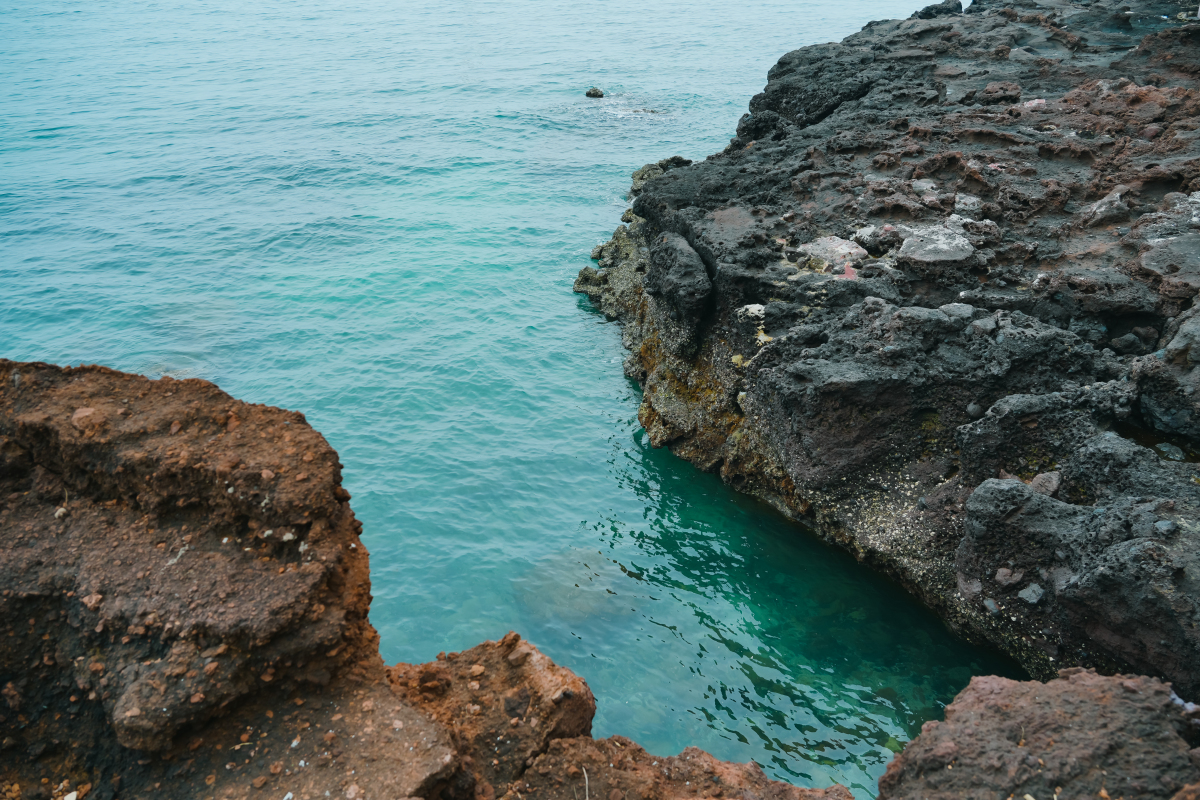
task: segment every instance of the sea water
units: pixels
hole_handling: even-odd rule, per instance
[[[771,511],[648,443],[636,420],[639,389],[622,376],[619,331],[571,291],[572,278],[619,221],[632,169],[670,155],[701,158],[722,148],[774,60],[791,48],[842,38],[870,20],[909,15],[921,0],[692,0],[474,0],[257,0],[0,1],[0,356],[209,379],[239,398],[301,410],[339,452],[372,558],[373,617],[387,660],[422,661],[516,630],[588,680],[598,699],[595,735],[626,734],[661,755],[694,743],[725,759],[756,760],[773,776],[807,786],[842,781],[866,799],[889,759],[977,673],[1014,671],[1010,664],[963,644],[895,587]],[[583,97],[593,84],[608,93],[602,101]]]

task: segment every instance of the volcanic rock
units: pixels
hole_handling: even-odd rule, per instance
[[[930,6],[907,20],[872,22],[842,42],[802,48],[781,57],[725,150],[695,164],[643,170],[624,222],[575,284],[623,328],[627,373],[645,387],[639,417],[651,440],[775,506],[907,587],[967,639],[995,644],[1044,680],[1073,665],[1158,676],[1187,698],[1200,694],[1200,525],[1196,453],[1200,452],[1200,379],[1195,306],[1200,280],[1200,29],[1170,0],[1074,3],[1063,0],[976,0],[961,14],[953,2]],[[689,294],[651,276],[666,269],[688,276]],[[668,240],[687,270],[651,251]],[[1024,578],[1010,585],[996,582],[998,569]]]
[[[1179,701],[1168,686],[1151,678],[1128,676],[1102,677],[1089,670],[1073,668],[1046,684],[1015,681],[995,676],[975,677],[946,709],[944,722],[926,722],[917,738],[891,762],[879,783],[879,800],[947,800],[968,797],[1084,797],[1179,800],[1191,797],[1200,778],[1200,749],[1191,749],[1198,735],[1197,710]]]

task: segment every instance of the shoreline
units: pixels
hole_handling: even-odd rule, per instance
[[[151,380],[101,367],[67,367],[0,360],[0,632],[7,640],[0,657],[0,794],[26,798],[231,798],[290,795],[296,799],[418,797],[428,800],[517,800],[523,791],[558,800],[597,790],[645,799],[690,796],[686,788],[713,775],[721,793],[764,795],[775,800],[851,800],[845,788],[805,789],[769,780],[756,765],[720,762],[694,748],[675,757],[653,758],[622,736],[596,741],[589,736],[596,703],[585,681],[556,664],[514,632],[459,653],[441,653],[432,663],[384,665],[367,613],[371,599],[368,560],[335,452],[299,413],[240,402],[203,380]],[[601,751],[623,751],[629,762],[583,779],[581,767]]]
[[[1007,648],[1047,683],[979,676],[887,766],[880,798],[1071,797],[1195,799],[1200,796],[1200,708],[1178,696],[1194,697],[1196,493],[1186,457],[1194,437],[1190,405],[1195,240],[1200,201],[1192,168],[1200,122],[1195,66],[1200,25],[1153,22],[1139,49],[1103,69],[1134,74],[1096,81],[1083,70],[1127,49],[1109,4],[1022,3],[1020,10],[974,3],[968,16],[943,3],[904,20],[872,23],[841,45],[820,45],[785,55],[726,152],[698,165],[672,158],[635,172],[634,208],[576,285],[623,326],[628,373],[646,390],[639,418],[653,441],[763,498],[903,584],[966,637]],[[7,800],[168,797],[216,798],[494,800],[850,799],[844,786],[801,788],[768,779],[757,765],[724,763],[694,748],[660,758],[622,737],[590,738],[595,701],[586,683],[513,633],[425,664],[384,665],[369,618],[370,571],[336,453],[299,413],[239,402],[204,380],[150,380],[108,369],[0,361],[0,717],[0,796]],[[963,60],[988,64],[987,76],[955,65]],[[1081,181],[1085,167],[1113,174]]]
[[[765,500],[898,581],[968,640],[997,646],[1042,680],[1071,665],[1157,674],[1193,696],[1200,688],[1194,548],[1197,494],[1191,461],[1199,445],[1189,345],[1200,273],[1194,139],[1196,23],[1152,16],[1158,31],[1111,30],[1115,5],[1025,2],[1023,12],[984,1],[960,15],[943,3],[904,21],[872,23],[842,43],[803,48],[783,56],[725,151],[696,164],[672,158],[634,172],[632,208],[574,285],[623,328],[627,373],[645,388],[639,419],[653,442]],[[1131,427],[1154,440],[1157,450],[1116,434]],[[1130,14],[1151,19],[1149,2]]]

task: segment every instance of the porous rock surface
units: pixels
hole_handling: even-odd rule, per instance
[[[965,12],[952,0],[900,21],[873,22],[840,43],[804,47],[780,58],[726,150],[696,164],[675,157],[635,172],[632,208],[574,285],[623,328],[627,373],[645,388],[639,418],[652,441],[760,497],[900,582],[970,640],[995,643],[1043,680],[1074,664],[1171,680],[1185,698],[1200,692],[1200,372],[1200,90],[1200,25],[1193,8],[1167,0],[976,0]]]
[[[1192,748],[1200,731],[1192,721],[1200,717],[1200,710],[1185,706],[1168,686],[1153,678],[1129,676],[1103,677],[1083,668],[1070,668],[1050,683],[1020,682],[994,676],[975,677],[946,709],[944,722],[925,722],[921,735],[890,763],[880,782],[880,800],[934,800],[1022,797],[1071,799],[1086,798],[1187,800],[1200,790],[1200,748]]]
[[[100,367],[65,368],[0,360],[0,796],[8,800],[147,798],[405,798],[486,800],[516,792],[530,766],[553,746],[562,763],[589,763],[593,748],[615,746],[589,737],[596,703],[586,683],[513,633],[423,665],[384,666],[369,619],[369,564],[333,449],[295,412],[239,402],[205,381],[150,380]],[[730,790],[783,800],[849,800],[845,789],[802,790],[769,780],[754,765],[730,765],[690,751],[681,757],[693,772],[644,775],[628,785],[632,800],[694,795],[683,775],[716,774]],[[561,782],[545,795],[562,796],[573,774],[565,767],[537,777]]]

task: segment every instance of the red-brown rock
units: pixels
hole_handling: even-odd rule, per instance
[[[1186,737],[1198,737],[1200,730],[1193,721],[1195,710],[1177,699],[1168,685],[1150,677],[1101,676],[1090,670],[1071,668],[1050,683],[1020,682],[994,676],[976,677],[946,710],[945,722],[926,722],[921,734],[890,765],[880,781],[880,800],[1032,797],[1047,800],[1051,798],[1159,798],[1188,797],[1183,785],[1200,781],[1200,750],[1191,750]]]

